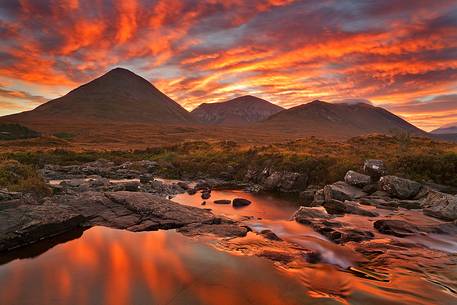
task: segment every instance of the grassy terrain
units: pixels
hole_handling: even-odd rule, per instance
[[[218,177],[228,175],[239,180],[243,178],[249,168],[260,169],[268,167],[278,170],[286,170],[307,173],[310,184],[322,184],[341,180],[348,169],[360,170],[366,158],[377,158],[385,161],[390,173],[420,181],[431,181],[442,184],[457,186],[457,144],[430,140],[423,138],[413,138],[402,136],[379,136],[358,137],[345,141],[329,141],[318,139],[313,137],[284,143],[259,146],[246,144],[240,144],[232,141],[212,142],[197,141],[140,150],[122,151],[73,151],[69,149],[58,149],[43,151],[27,151],[5,152],[0,156],[4,159],[15,160],[27,166],[41,167],[47,164],[71,164],[88,162],[103,158],[119,163],[131,160],[154,160],[161,164],[159,175],[172,178]]]
[[[45,196],[50,194],[50,190],[46,183],[38,173],[36,167],[27,164],[23,164],[15,160],[4,160],[0,162],[0,188],[4,188],[10,191],[17,192],[22,192],[29,193],[38,198]]]
[[[22,139],[35,138],[40,136],[40,133],[21,125],[12,123],[11,124],[7,123],[0,123],[0,140],[13,140]]]

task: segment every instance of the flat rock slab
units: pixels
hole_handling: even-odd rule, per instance
[[[0,252],[7,251],[22,246],[84,226],[93,226],[98,225],[133,231],[145,231],[163,229],[175,229],[180,228],[188,235],[197,235],[202,232],[207,233],[213,233],[218,236],[244,236],[248,229],[241,226],[236,222],[228,220],[222,221],[208,210],[182,205],[148,193],[120,191],[122,192],[87,192],[74,195],[63,195],[51,197],[41,205],[32,205],[26,204],[2,210],[0,214]]]
[[[9,209],[2,210],[0,214],[0,252],[11,250],[23,246],[34,243],[42,239],[58,235],[79,227],[86,221],[85,217],[80,214],[74,212],[70,207],[62,205],[50,205],[46,206],[28,205],[23,205]]]

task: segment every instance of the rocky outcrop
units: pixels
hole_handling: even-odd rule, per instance
[[[17,207],[13,207],[2,210],[0,214],[0,252],[32,243],[42,239],[68,231],[80,226],[93,226],[98,225],[133,231],[143,231],[163,229],[181,228],[189,234],[193,229],[210,233],[215,232],[219,235],[228,236],[233,233],[237,236],[247,231],[236,222],[217,217],[207,210],[181,205],[158,196],[143,192],[129,192],[125,191],[113,192],[93,192],[89,191],[72,195],[59,195],[49,198],[41,205],[32,205],[24,204]]]
[[[361,190],[342,181],[341,181],[328,185],[324,186],[324,197],[325,201],[338,200],[340,201],[351,200],[363,197],[368,195]]]
[[[384,176],[380,178],[379,184],[381,189],[389,194],[390,196],[401,199],[412,199],[418,194],[422,187],[423,186],[419,183],[411,180],[398,177],[394,176]]]
[[[330,215],[318,208],[303,207],[303,206],[297,210],[293,216],[294,220],[300,223],[307,224],[311,223],[311,219],[317,218],[320,219],[330,219],[331,217]]]
[[[393,235],[399,237],[404,237],[417,234],[420,232],[420,229],[416,226],[408,222],[400,220],[394,220],[387,219],[383,220],[377,220],[374,224],[374,228],[380,232],[384,234]]]
[[[16,207],[2,210],[0,214],[0,252],[11,250],[23,246],[34,243],[43,239],[64,233],[83,225],[86,220],[81,214],[74,212],[72,208],[65,205],[57,204],[59,205],[23,205]]]
[[[457,220],[457,196],[438,192],[431,191],[428,195],[423,204],[424,210],[423,209],[424,214],[441,219],[446,220]]]
[[[266,167],[263,171],[252,170],[248,170],[248,171],[245,177],[246,181],[260,185],[263,189],[269,191],[292,192],[298,192],[306,188],[308,179],[306,175],[299,173],[295,172],[283,171],[277,171]]]

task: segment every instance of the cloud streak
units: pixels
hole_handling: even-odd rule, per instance
[[[148,78],[159,88],[190,110],[202,102],[222,101],[240,94],[254,94],[286,107],[294,106],[316,98],[331,101],[347,99],[366,99],[377,105],[383,105],[407,118],[421,127],[431,129],[453,118],[456,106],[451,103],[445,103],[438,118],[426,119],[414,102],[457,93],[457,6],[454,1],[390,1],[376,2],[327,0],[323,1],[263,0],[244,1],[234,0],[210,0],[205,2],[193,0],[103,0],[85,1],[71,0],[15,1],[7,0],[0,3],[0,39],[5,42],[0,47],[0,76],[46,86],[66,86],[70,88],[89,80],[116,66],[125,66]],[[444,112],[451,114],[444,118]]]

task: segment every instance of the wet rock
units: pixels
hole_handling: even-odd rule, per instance
[[[406,221],[398,220],[391,220],[379,220],[375,221],[374,226],[375,229],[384,234],[393,235],[399,237],[404,237],[414,235],[419,233],[420,231],[419,227],[410,223]]]
[[[438,192],[432,191],[428,195],[423,204],[424,209],[423,210],[424,214],[430,216],[441,219],[446,220],[450,220],[452,221],[457,220],[457,196]]]
[[[259,257],[263,257],[273,261],[282,263],[283,264],[287,264],[294,260],[294,256],[290,255],[289,253],[277,251],[269,250],[265,250],[257,254]]]
[[[369,175],[373,180],[373,181],[377,181],[380,177],[385,175],[386,173],[386,168],[384,162],[381,160],[371,159],[367,159],[364,163],[363,169],[365,174]]]
[[[314,197],[316,192],[316,190],[306,190],[299,193],[299,198],[302,204],[303,203],[304,205],[308,205],[310,204],[314,201]]]
[[[394,176],[384,176],[380,178],[379,184],[381,189],[386,192],[393,197],[401,199],[412,199],[418,194],[422,187],[420,183],[411,180],[398,177]]]
[[[316,264],[322,261],[322,257],[321,253],[312,251],[305,254],[306,261],[312,264]]]
[[[324,197],[325,201],[329,201],[333,199],[336,200],[343,201],[347,200],[351,200],[363,197],[368,195],[361,190],[342,181],[341,181],[328,185],[324,186]]]
[[[23,246],[34,243],[40,240],[67,232],[83,225],[85,218],[81,215],[72,211],[72,209],[63,205],[55,205],[49,206],[37,205],[33,206],[27,205],[20,205],[22,206],[4,210],[0,214],[0,252],[6,251]]]
[[[197,191],[195,188],[191,188],[187,190],[187,193],[190,195],[194,195],[198,192]]]
[[[211,197],[211,193],[207,191],[205,191],[201,193],[201,198],[204,199],[209,199]]]
[[[177,185],[183,189],[183,190],[188,191],[190,188],[188,184],[182,181],[180,181],[176,183]]]
[[[226,204],[231,204],[231,200],[221,199],[217,200],[212,201],[216,204],[224,204],[228,205]]]
[[[206,201],[204,201],[200,204],[202,205],[206,205]]]
[[[258,184],[265,190],[271,191],[292,192],[297,192],[304,189],[307,184],[307,176],[296,172],[281,171],[277,171],[270,168],[266,168],[261,171],[257,171],[252,169],[248,170],[245,176],[245,180],[253,183]]]
[[[233,199],[232,203],[233,207],[242,207],[247,206],[251,204],[251,201],[243,198],[236,198],[234,199]]]
[[[348,242],[359,242],[367,240],[370,240],[374,238],[374,234],[372,232],[349,228],[350,229],[337,229],[319,224],[313,224],[312,226],[315,231],[321,234],[326,237],[333,242],[340,244]]]
[[[275,233],[270,230],[266,229],[267,230],[262,230],[260,233],[261,235],[270,240],[281,241],[282,239],[278,237]]]
[[[224,221],[220,223],[201,223],[193,224],[183,227],[179,228],[177,231],[187,236],[199,236],[207,234],[216,236],[221,237],[245,237],[250,230],[246,226],[241,226],[237,223],[227,222]]]
[[[304,224],[310,224],[311,220],[315,218],[322,219],[330,219],[331,217],[330,215],[318,208],[303,207],[303,206],[297,210],[293,216],[293,219],[298,222]]]
[[[374,206],[381,209],[394,210],[398,209],[398,202],[399,201],[388,198],[382,197],[383,198],[377,197],[372,196],[374,197],[369,196],[371,197],[365,197],[360,199],[360,203],[363,205],[369,205]]]
[[[345,174],[344,180],[347,184],[361,188],[365,187],[371,183],[371,177],[367,175],[363,174],[350,170]]]
[[[343,202],[335,200],[330,200],[332,201],[325,202],[323,205],[327,212],[327,213],[332,214],[353,214],[370,217],[374,217],[379,216],[379,214],[375,212],[364,209],[357,202],[347,201]]]

